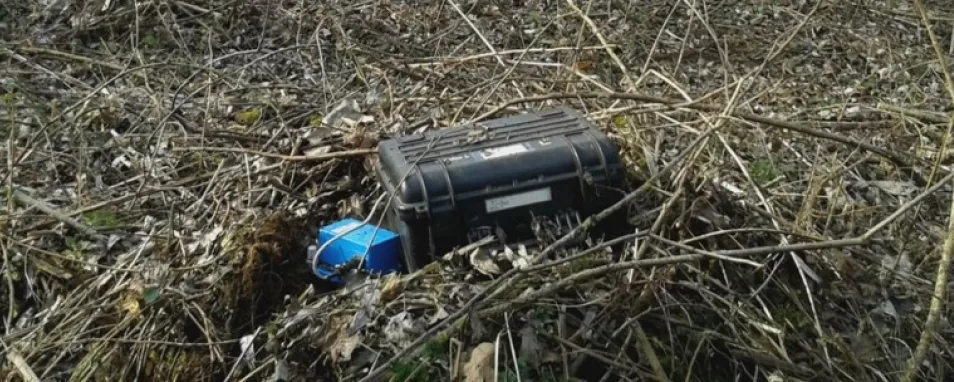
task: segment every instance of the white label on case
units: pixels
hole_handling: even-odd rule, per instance
[[[527,147],[521,143],[519,144],[515,144],[487,149],[482,151],[482,155],[484,159],[489,159],[508,156],[528,151]]]
[[[485,202],[487,213],[491,213],[548,201],[552,200],[551,189],[550,187],[504,196],[487,199]]]

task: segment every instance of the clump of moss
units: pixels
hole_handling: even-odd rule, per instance
[[[763,185],[774,180],[777,176],[777,172],[773,163],[769,161],[762,160],[754,162],[750,165],[748,171],[750,176],[754,182],[760,185]]]
[[[118,227],[121,223],[120,219],[115,214],[108,211],[97,210],[84,214],[84,216],[91,225],[97,228],[111,229]]]
[[[247,126],[252,126],[260,120],[262,116],[262,112],[260,108],[253,108],[248,110],[237,113],[235,117],[236,122],[242,125]]]

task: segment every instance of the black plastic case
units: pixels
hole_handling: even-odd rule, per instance
[[[563,107],[385,140],[378,145],[379,159],[376,170],[379,179],[393,199],[387,214],[387,225],[401,235],[406,268],[414,271],[453,249],[491,234],[507,242],[534,238],[534,222],[544,218],[561,226],[565,223],[577,224],[620,199],[623,176],[618,150],[611,141],[580,113],[573,109]]]

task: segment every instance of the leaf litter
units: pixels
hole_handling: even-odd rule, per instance
[[[11,2],[0,6],[0,153],[4,159],[0,247],[4,269],[0,299],[8,357],[0,377],[36,375],[40,380],[361,380],[385,365],[383,376],[397,380],[462,380],[665,379],[674,380],[882,380],[902,369],[923,328],[952,189],[946,185],[882,227],[866,245],[748,254],[749,248],[857,237],[927,190],[933,164],[951,165],[941,141],[952,106],[945,102],[942,77],[916,10],[905,2],[795,2],[576,2],[531,1],[434,3],[329,1],[307,6],[296,2],[195,0],[165,2]],[[540,224],[537,243],[492,249],[488,242],[456,250],[416,274],[362,279],[340,291],[315,280],[304,265],[305,250],[317,227],[345,215],[366,217],[379,193],[371,170],[375,157],[359,152],[390,136],[449,127],[496,111],[499,116],[558,104],[577,106],[620,145],[632,188],[675,165],[626,207],[636,232],[617,248],[598,238],[555,250],[542,266],[532,260],[565,233]],[[920,377],[930,381],[952,373],[949,303]],[[609,89],[718,106],[704,111],[617,98],[576,96]],[[743,118],[719,118],[725,106],[734,100],[733,110],[810,127],[825,134],[810,135]],[[951,30],[951,7],[929,1],[935,31]],[[691,141],[718,123],[719,140],[708,140],[677,163]],[[763,264],[757,269],[703,254],[727,252]],[[902,155],[904,164],[864,148],[864,144]],[[39,202],[24,204],[10,188]],[[341,153],[332,159],[299,159]],[[612,265],[620,250],[625,265]]]

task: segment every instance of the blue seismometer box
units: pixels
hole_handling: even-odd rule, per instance
[[[351,218],[347,218],[327,225],[319,229],[317,237],[317,246],[309,249],[309,258],[313,271],[318,277],[339,284],[344,284],[343,274],[355,269],[360,265],[361,271],[368,274],[384,274],[402,271],[401,253],[402,249],[400,237],[395,233],[386,229]]]

